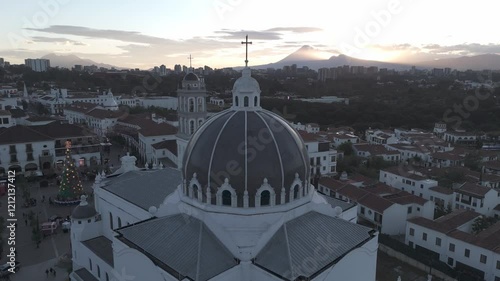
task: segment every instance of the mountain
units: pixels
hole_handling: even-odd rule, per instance
[[[493,70],[500,69],[500,55],[494,54],[481,54],[483,55],[470,56],[466,56],[454,58],[441,59],[432,61],[428,61],[417,63],[415,65],[428,68],[441,68],[448,67],[452,69],[465,70],[469,69],[476,70],[492,69]]]
[[[58,55],[53,53],[45,55],[41,58],[45,59],[49,59],[50,61],[50,65],[53,67],[57,66],[71,69],[75,65],[84,65],[82,66],[91,65],[96,65],[97,67],[114,68],[112,67],[120,69],[119,68],[112,65],[102,63],[98,63],[89,59],[83,59],[75,55]]]
[[[310,46],[306,45],[277,62],[264,65],[255,66],[252,68],[258,68],[262,69],[269,68],[283,68],[283,66],[295,64],[299,67],[306,66],[312,69],[327,68],[336,67],[345,65],[356,66],[366,66],[364,67],[375,66],[381,68],[404,69],[409,69],[408,65],[367,60],[358,59],[341,54],[337,56],[332,56],[328,59],[321,59],[323,52],[320,51]]]

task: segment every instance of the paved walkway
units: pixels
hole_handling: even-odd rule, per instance
[[[64,281],[68,280],[68,274],[67,269],[58,267],[56,265],[58,260],[59,259],[55,258],[50,260],[37,264],[29,266],[24,266],[16,273],[11,276],[11,280],[14,281]],[[54,276],[49,273],[48,278],[46,275],[45,270],[52,267],[56,271],[56,275]]]

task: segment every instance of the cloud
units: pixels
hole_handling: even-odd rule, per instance
[[[281,34],[277,32],[267,31],[247,31],[243,30],[235,31],[224,29],[223,30],[215,31],[215,33],[219,35],[215,37],[217,38],[226,39],[236,39],[241,40],[239,39],[245,38],[246,35],[248,35],[250,40],[277,40],[281,39]]]
[[[491,43],[489,44],[469,43],[465,43],[461,44],[454,45],[444,46],[436,44],[423,45],[422,49],[431,53],[438,54],[444,54],[448,53],[464,55],[473,55],[489,53],[496,54],[500,54],[500,44],[495,44]]]
[[[82,46],[88,45],[82,42],[73,40],[67,38],[55,37],[49,37],[35,36],[30,38],[32,42],[41,43],[59,43],[75,45]]]
[[[372,45],[371,45],[368,47],[379,49],[385,51],[405,51],[420,50],[420,48],[414,46],[407,43],[403,43],[403,44],[381,45],[376,45],[378,44]]]
[[[266,31],[277,32],[281,32],[285,31],[286,32],[301,33],[305,33],[314,32],[323,31],[323,29],[315,27],[277,27],[266,30]]]

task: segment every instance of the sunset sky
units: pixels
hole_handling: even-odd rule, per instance
[[[23,63],[25,58],[37,58],[49,53],[72,54],[99,62],[124,67],[150,68],[164,63],[170,69],[176,63],[189,65],[187,58],[192,53],[194,67],[208,65],[217,68],[244,65],[244,47],[240,44],[246,33],[254,44],[250,46],[250,65],[264,64],[278,61],[303,45],[310,45],[325,52],[323,58],[341,53],[364,59],[404,62],[408,63],[454,56],[494,53],[500,54],[500,39],[494,31],[497,26],[498,3],[494,1],[435,1],[425,0],[339,1],[211,0],[205,1],[185,0],[181,1],[159,0],[132,1],[128,0],[89,0],[83,1],[69,0],[1,1],[2,25],[0,32],[0,56],[12,63]]]

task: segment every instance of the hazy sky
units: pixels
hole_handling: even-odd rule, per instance
[[[2,0],[0,6],[2,13],[2,22],[0,30],[0,56],[13,63],[23,63],[25,58],[37,58],[49,53],[70,54],[117,66],[147,68],[162,64],[171,69],[176,63],[189,65],[187,58],[192,53],[194,67],[206,65],[214,67],[236,66],[244,64],[244,46],[240,44],[246,33],[254,44],[249,47],[249,65],[256,65],[278,61],[302,46],[307,44],[324,51],[324,58],[341,53],[364,59],[411,62],[445,57],[489,53],[500,53],[500,39],[495,31],[498,25],[497,16],[500,4],[495,0],[457,1],[405,0],[357,1],[309,0],[305,1],[251,0],[143,0],[139,1],[123,0],[36,0],[10,1]]]

